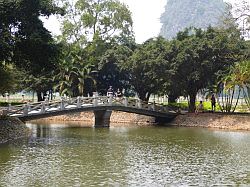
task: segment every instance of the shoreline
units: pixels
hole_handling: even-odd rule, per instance
[[[17,140],[23,138],[27,137],[30,135],[30,131],[28,127],[21,121],[17,118],[5,116],[0,116],[0,144],[2,144]]]
[[[182,114],[176,117],[172,122],[163,124],[155,124],[154,118],[140,115],[123,112],[113,112],[110,122],[110,127],[149,127],[156,126],[181,127],[207,128],[234,131],[241,131],[250,132],[250,114],[235,114],[213,113],[201,113],[197,114],[191,113]],[[0,120],[0,144],[1,144],[24,137],[29,136],[29,128],[23,123],[19,119],[10,117],[3,117]],[[89,112],[82,112],[68,115],[64,115],[41,119],[27,122],[28,123],[33,123],[40,122],[43,124],[48,125],[53,123],[58,124],[64,124],[66,123],[73,126],[77,125],[77,127],[93,127],[94,117],[93,113]]]
[[[250,131],[250,114],[237,114],[215,113],[200,113],[196,114],[192,113],[186,113],[177,116],[172,122],[163,124],[158,124],[164,126],[173,126],[193,127],[212,128],[230,130],[237,130]],[[132,127],[149,126],[153,126],[157,125],[155,122],[153,117],[144,116],[140,115],[117,111],[112,113],[110,120],[110,127]],[[54,122],[80,122],[82,127],[92,127],[94,123],[94,116],[92,112],[81,112],[77,113],[51,117],[38,120],[35,121],[42,121],[47,123]]]
[[[188,113],[186,114],[177,116],[171,123],[171,126],[193,127],[210,128],[216,129],[231,130],[250,131],[250,115],[248,114],[236,114],[216,113],[200,113],[196,114],[192,113]]]

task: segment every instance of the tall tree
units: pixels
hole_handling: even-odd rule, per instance
[[[55,5],[52,0],[18,0],[20,1],[8,0],[6,1],[0,0],[0,34],[2,37],[0,39],[1,48],[3,48],[0,53],[0,62],[8,62],[15,63],[18,68],[22,68],[28,74],[32,75],[38,79],[43,76],[49,76],[51,69],[55,67],[54,65],[58,53],[58,49],[54,42],[50,33],[47,29],[45,29],[42,22],[39,17],[42,16],[49,16],[52,14],[61,13],[62,10]],[[39,86],[33,87],[37,91],[38,95],[38,100],[42,99],[40,93],[45,91],[46,83],[44,82],[40,82]]]
[[[132,35],[132,22],[131,13],[127,7],[123,4],[116,0],[80,0],[71,2],[65,1],[65,5],[67,13],[65,18],[63,22],[62,35],[62,39],[72,42],[77,42],[80,46],[85,46],[87,42],[92,42],[96,40],[111,41],[112,39],[116,39],[125,37],[129,38],[134,35]]]
[[[164,82],[164,78],[166,70],[165,67],[166,62],[165,58],[166,48],[166,41],[161,37],[160,37],[150,39],[139,46],[137,48],[129,59],[128,61],[124,61],[121,65],[123,69],[129,72],[129,79],[130,83],[134,88],[135,92],[138,94],[139,98],[145,101],[148,101],[151,94],[155,94],[160,91]]]
[[[77,81],[73,83],[77,84],[83,81],[83,76],[90,76],[86,80],[85,88],[83,88],[83,84],[81,84],[81,90],[86,90],[83,92],[97,91],[93,89],[93,78],[95,77],[99,80],[98,89],[104,89],[104,85],[107,83],[104,77],[108,77],[109,72],[104,71],[111,68],[114,61],[111,63],[105,63],[109,57],[107,57],[108,51],[113,49],[116,45],[128,45],[134,42],[134,38],[132,30],[132,22],[131,13],[125,5],[116,0],[79,0],[77,1],[64,1],[64,5],[66,9],[67,13],[63,21],[62,34],[59,38],[59,40],[69,44],[72,48],[72,51],[78,49],[77,55],[71,55],[71,62],[78,70]]]
[[[173,77],[176,83],[180,82],[181,87],[186,93],[189,97],[189,111],[194,113],[195,107],[196,95],[198,91],[206,87],[210,84],[215,83],[218,73],[222,71],[225,71],[232,65],[240,59],[240,55],[244,46],[243,45],[243,41],[240,37],[239,32],[231,33],[225,31],[227,30],[217,30],[210,27],[207,31],[203,31],[200,29],[193,29],[190,35],[190,30],[178,33],[176,40],[179,52],[176,57],[176,72]]]
[[[250,61],[241,61],[243,62],[238,63],[240,62],[235,63],[235,66],[230,67],[230,72],[221,78],[223,79],[220,80],[219,91],[221,99],[217,101],[219,101],[219,105],[222,111],[225,112],[234,112],[238,103],[239,98],[241,93],[243,92],[243,95],[247,104],[248,108],[250,108],[250,97],[249,93],[250,87]],[[234,105],[233,101],[236,97],[236,102]]]
[[[107,88],[112,85],[113,89],[117,90],[118,88],[120,89],[124,89],[126,90],[131,89],[129,83],[129,72],[121,68],[121,67],[128,59],[131,56],[133,52],[129,47],[122,45],[117,45],[112,48],[107,50],[103,56],[102,55],[101,60],[98,66],[99,71],[98,72],[98,83],[97,87],[99,91],[103,94],[106,94]]]

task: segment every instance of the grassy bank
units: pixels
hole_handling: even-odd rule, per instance
[[[179,103],[171,103],[166,105],[176,108],[180,108],[182,110],[188,110],[188,102],[183,102]],[[246,112],[250,112],[247,106],[245,105],[237,105],[236,110],[238,112],[242,112],[242,113]],[[203,102],[204,110],[205,112],[212,111],[211,102],[209,101],[205,101]],[[219,106],[220,105],[216,104],[216,111],[220,112],[221,111]],[[196,106],[200,105],[199,104],[199,102],[196,102]]]

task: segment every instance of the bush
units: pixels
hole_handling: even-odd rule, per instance
[[[170,103],[166,106],[168,106],[174,109],[188,110],[188,103],[187,102],[184,102],[180,103]]]
[[[6,107],[10,104],[7,102],[0,102],[0,106],[2,107]],[[12,106],[16,105],[25,104],[22,102],[12,102],[10,103]]]
[[[8,120],[10,117],[6,115],[1,115],[0,113],[0,120]]]

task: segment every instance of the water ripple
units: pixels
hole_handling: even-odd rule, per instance
[[[197,186],[230,185],[250,185],[250,162],[249,158],[250,150],[250,134],[242,132],[232,132],[214,131],[202,129],[182,128],[160,128],[156,127],[146,128],[123,128],[103,129],[81,128],[62,128],[43,126],[37,126],[37,130],[33,125],[33,136],[25,143],[7,145],[0,148],[0,186],[116,186],[186,186],[193,185]]]

